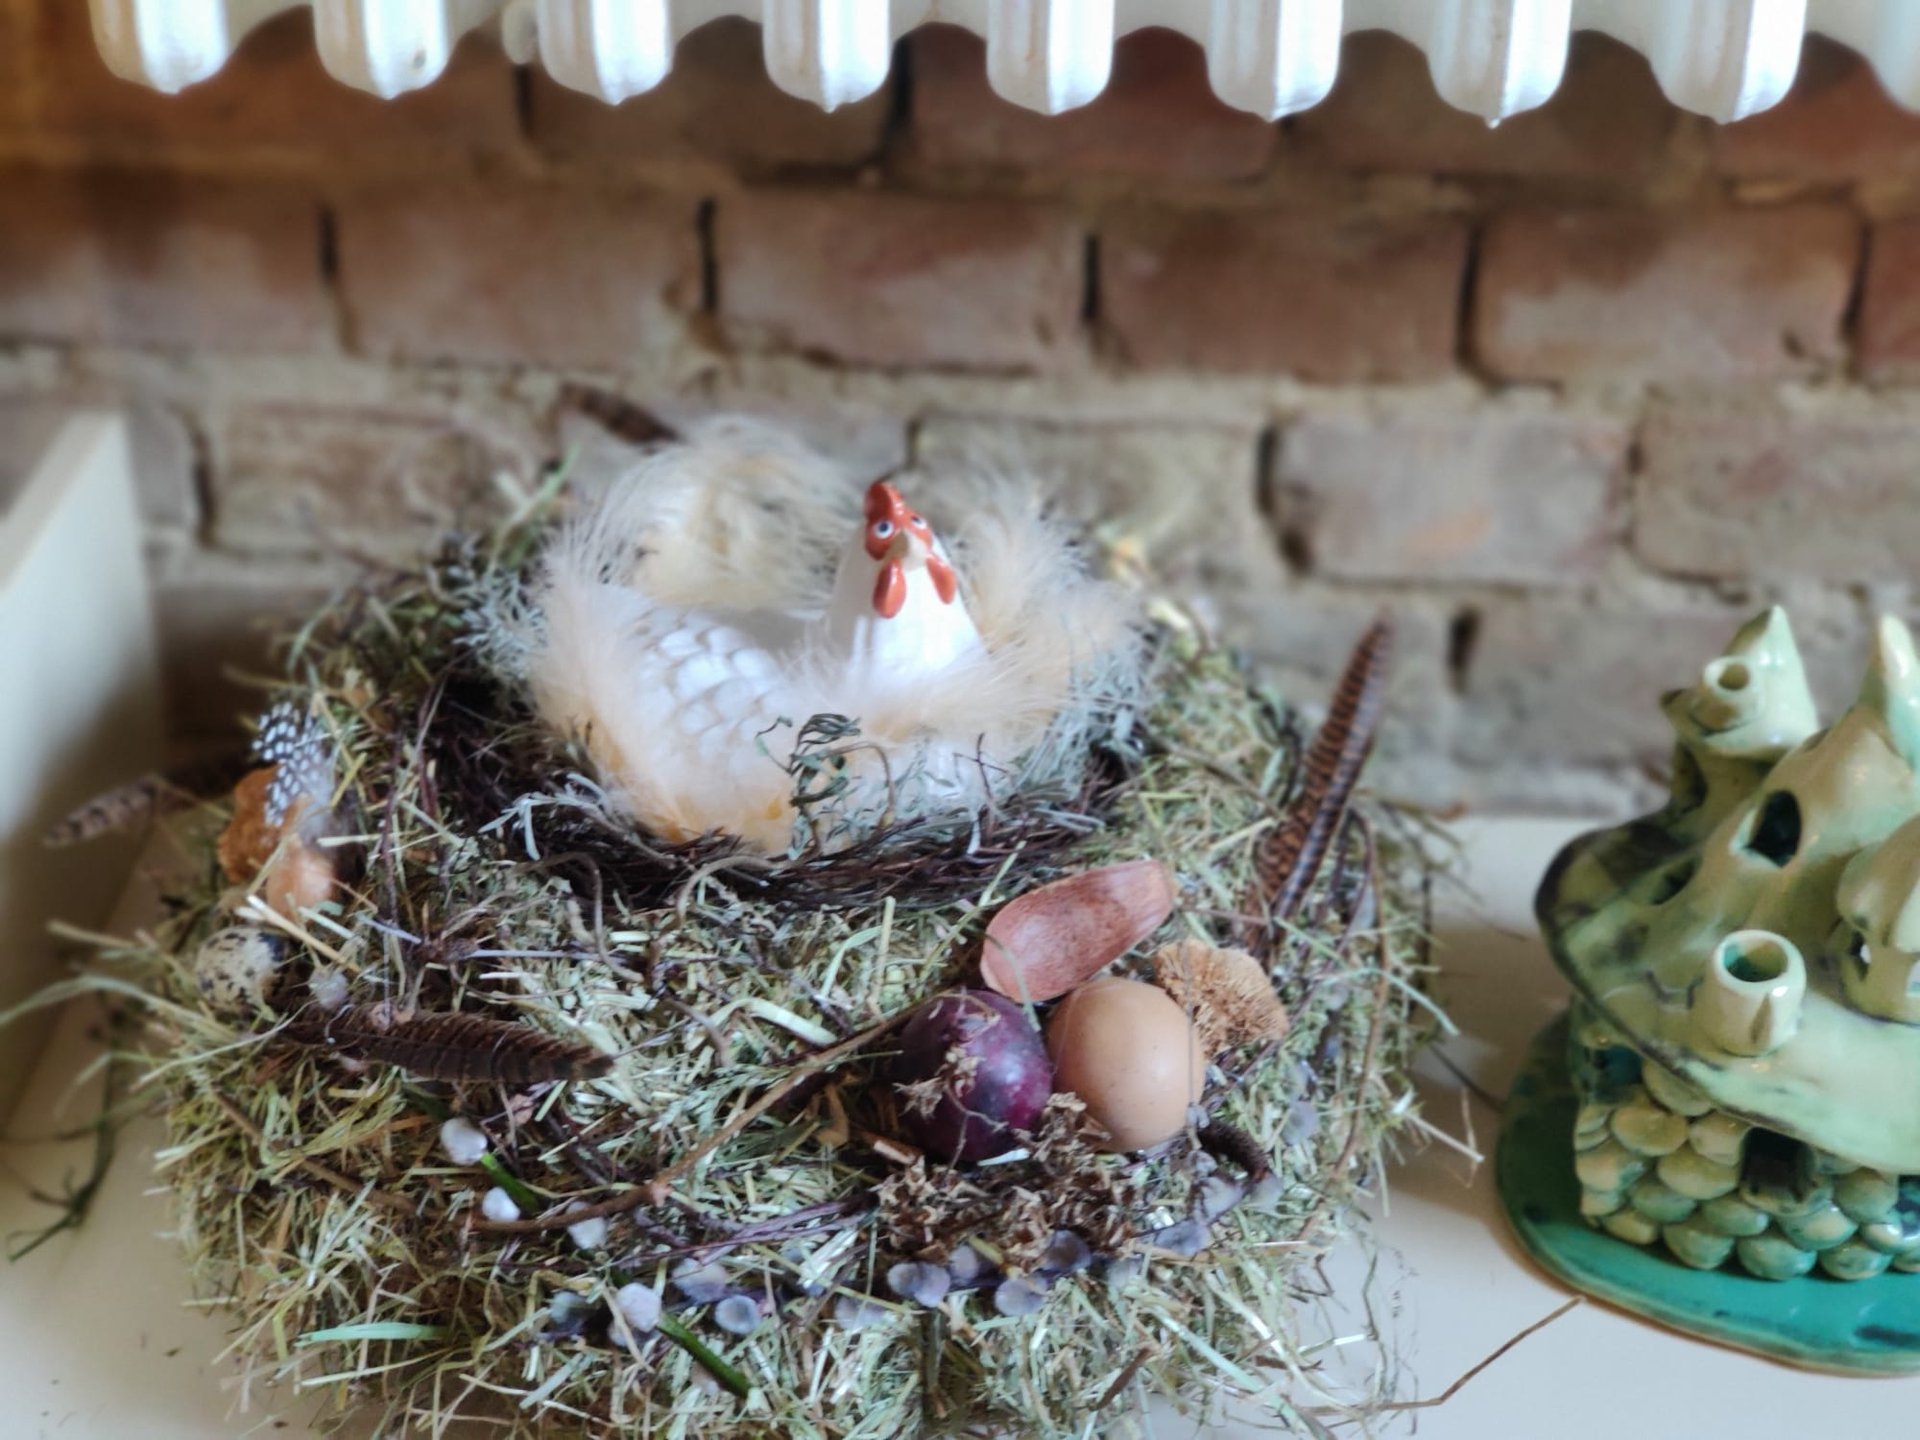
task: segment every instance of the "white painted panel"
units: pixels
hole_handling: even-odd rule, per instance
[[[1171,28],[1205,45],[1212,85],[1229,104],[1271,118],[1306,109],[1324,97],[1337,76],[1340,37],[1359,29],[1388,28],[1426,51],[1438,91],[1449,103],[1494,122],[1545,103],[1562,81],[1570,32],[1585,28],[1605,32],[1646,53],[1665,92],[1680,106],[1720,120],[1738,119],[1778,102],[1792,82],[1806,29],[1815,28],[1865,53],[1893,97],[1920,107],[1920,0],[924,0],[91,0],[101,51],[115,72],[171,92],[215,72],[250,25],[292,3],[312,4],[323,62],[344,82],[390,97],[432,81],[466,31],[492,22],[516,60],[537,55],[561,83],[615,102],[657,85],[671,69],[673,47],[687,32],[724,15],[742,15],[763,25],[769,72],[782,88],[829,108],[872,94],[886,79],[894,41],[921,23],[960,24],[987,38],[989,82],[1000,95],[1031,109],[1054,114],[1086,104],[1108,84],[1115,37],[1150,25]]]

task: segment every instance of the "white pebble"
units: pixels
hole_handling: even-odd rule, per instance
[[[592,1216],[577,1222],[567,1227],[568,1236],[576,1247],[585,1250],[598,1249],[606,1243],[610,1228],[608,1219],[603,1216]]]
[[[615,1296],[615,1304],[622,1318],[636,1335],[649,1334],[656,1328],[662,1309],[662,1298],[658,1290],[638,1282],[633,1282],[620,1287]]]
[[[481,1212],[486,1219],[496,1222],[506,1222],[521,1219],[522,1210],[505,1189],[495,1186],[486,1192],[481,1203]]]
[[[445,1121],[440,1129],[440,1140],[443,1151],[452,1163],[464,1166],[477,1164],[490,1148],[488,1138],[480,1128],[467,1119],[456,1116]]]
[[[316,1008],[330,1014],[345,1008],[350,999],[349,977],[344,969],[330,966],[322,966],[315,969],[309,981],[309,990]]]

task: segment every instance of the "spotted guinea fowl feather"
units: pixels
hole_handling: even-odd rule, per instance
[[[1256,888],[1243,907],[1247,915],[1263,917],[1249,938],[1249,948],[1263,960],[1271,952],[1273,924],[1290,919],[1313,883],[1344,816],[1373,740],[1384,698],[1392,636],[1391,620],[1383,616],[1372,624],[1353,651],[1335,691],[1326,720],[1315,735],[1304,760],[1302,785],[1279,823],[1263,838],[1256,856]]]
[[[301,800],[324,801],[331,793],[333,782],[333,744],[323,722],[291,702],[280,702],[264,715],[252,752],[259,762],[277,767],[266,796],[265,817],[269,825],[282,825]]]

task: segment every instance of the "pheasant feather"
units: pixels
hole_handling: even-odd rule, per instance
[[[1326,719],[1315,735],[1304,762],[1302,785],[1279,823],[1262,839],[1255,862],[1257,888],[1244,907],[1249,914],[1261,917],[1249,946],[1262,959],[1270,951],[1273,925],[1290,919],[1311,887],[1348,808],[1353,791],[1372,746],[1385,694],[1392,637],[1391,621],[1384,616],[1373,623],[1355,647],[1336,688]]]
[[[599,1077],[611,1068],[611,1057],[526,1024],[461,1012],[410,1012],[383,1002],[347,1007],[321,1021],[289,1026],[288,1037],[350,1058],[383,1062],[424,1078],[445,1081],[483,1081],[515,1086]]]

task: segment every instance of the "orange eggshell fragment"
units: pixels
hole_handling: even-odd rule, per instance
[[[233,793],[231,819],[218,838],[217,853],[223,870],[230,883],[250,882],[272,854],[280,840],[282,827],[269,822],[266,817],[267,794],[277,771],[276,765],[252,770],[237,784]]]
[[[1171,913],[1174,897],[1172,875],[1157,861],[1145,859],[1107,866],[1056,880],[1012,901],[996,914],[986,929],[981,964],[982,978],[987,987],[1015,1001],[1039,1003],[1061,996],[1095,974],[1157,930]]]
[[[1046,1028],[1047,1046],[1055,1068],[1055,1089],[1079,1095],[1088,1113],[1111,1137],[1104,1148],[1117,1151],[1144,1150],[1174,1137],[1185,1124],[1188,1108],[1202,1097],[1207,1060],[1195,1027],[1173,999],[1156,986],[1133,980],[1106,977],[1074,989],[1056,1009]]]
[[[275,826],[266,819],[267,794],[277,769],[270,766],[251,771],[234,789],[231,819],[217,841],[218,858],[229,881],[246,886],[258,879],[260,892],[267,906],[292,919],[300,910],[316,906],[333,897],[337,876],[336,864],[327,852],[299,837],[286,835],[287,821]]]
[[[333,898],[337,879],[336,868],[329,854],[318,847],[297,839],[290,839],[283,850],[270,863],[262,878],[262,892],[267,904],[282,915],[293,918],[303,909],[311,909]]]

